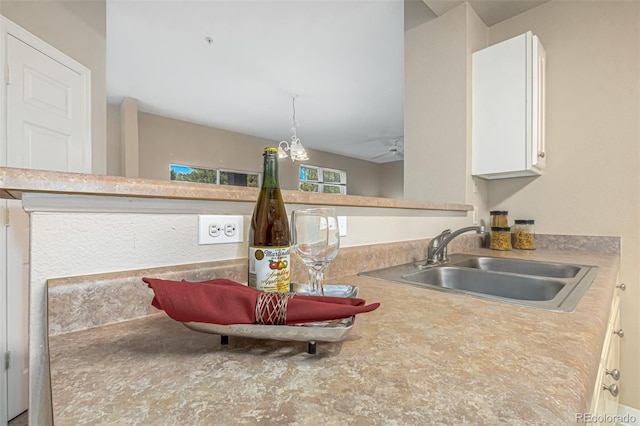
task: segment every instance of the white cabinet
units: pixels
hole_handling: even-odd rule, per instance
[[[545,126],[544,120],[545,88],[545,52],[537,37],[528,32],[473,53],[472,58],[472,174],[487,179],[491,179],[539,175],[545,166]]]
[[[618,383],[621,374],[619,368],[619,353],[620,339],[624,334],[620,328],[619,311],[619,292],[616,288],[616,293],[612,302],[610,314],[597,377],[590,409],[590,413],[596,425],[603,424],[609,424],[606,420],[618,414],[619,385]]]

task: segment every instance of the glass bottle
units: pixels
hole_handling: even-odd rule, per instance
[[[278,149],[274,147],[265,147],[263,155],[263,182],[253,214],[251,222],[249,237],[248,267],[249,273],[248,280],[249,286],[265,292],[290,292],[290,234],[288,218],[279,186],[278,173]]]

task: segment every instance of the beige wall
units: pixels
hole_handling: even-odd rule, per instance
[[[107,174],[106,162],[106,7],[105,0],[79,1],[60,1],[56,0],[40,1],[13,1],[1,0],[0,5],[0,13],[9,19],[82,64],[91,70],[92,110],[92,172],[96,174]]]
[[[354,195],[393,198],[392,195],[402,191],[402,168],[392,168],[385,171],[383,165],[371,162],[315,150],[308,150],[310,159],[304,163],[322,167],[334,168],[347,171],[347,194]],[[288,174],[287,183],[297,190],[298,178],[298,164],[291,165],[291,161],[280,161],[282,171]]]
[[[264,147],[274,145],[274,141],[241,134],[141,112],[138,114],[139,148],[139,176],[143,178],[162,179],[169,179],[169,167],[171,163],[195,166],[220,168],[243,171],[260,171],[262,167],[262,152]],[[365,161],[308,149],[310,160],[304,164],[340,169],[347,171],[347,189],[350,195],[383,196],[387,193],[396,195],[401,189],[402,182],[400,176],[392,176],[392,172],[388,172],[383,175],[382,166]],[[280,184],[283,189],[297,189],[299,161],[294,163],[289,160],[282,160],[280,164]],[[381,185],[383,177],[387,180]],[[396,168],[397,174],[402,172]]]
[[[627,284],[627,291],[622,295],[621,308],[622,326],[626,336],[622,339],[621,386],[621,403],[640,409],[640,290],[639,285],[640,197],[640,3],[633,1],[554,1],[490,28],[490,44],[496,43],[529,30],[539,36],[547,54],[547,112],[546,116],[547,166],[542,177],[498,180],[489,183],[489,200],[491,208],[508,209],[511,218],[535,218],[537,232],[559,234],[615,235],[622,237],[621,280]]]
[[[380,196],[385,198],[404,199],[404,161],[396,161],[382,164],[380,166],[381,173],[380,174],[381,179],[380,186]]]
[[[471,166],[471,54],[487,45],[488,29],[470,6],[464,3],[438,18],[405,32],[405,135],[404,196],[408,199],[470,203],[477,210],[479,220],[488,216],[487,182],[481,179],[472,178],[470,174]]]
[[[106,173],[107,175],[118,176],[122,175],[121,165],[120,132],[120,107],[113,105],[107,105],[107,142]]]
[[[408,199],[466,203],[466,122],[467,100],[467,5],[462,5],[440,17],[405,32],[405,142],[404,195]]]
[[[471,155],[472,141],[472,62],[471,57],[472,53],[485,47],[488,45],[488,30],[485,24],[468,4],[465,4],[467,17],[467,49],[466,74],[467,78],[466,91],[467,102],[466,107],[466,196],[466,203],[473,205],[476,212],[477,219],[487,221],[489,212],[488,201],[488,181],[480,178],[471,177],[471,165],[472,159]]]
[[[264,146],[273,145],[272,141],[217,129],[146,113],[138,112],[139,148],[139,169],[140,177],[156,179],[169,179],[169,167],[171,163],[205,167],[212,167],[236,170],[262,170],[262,160],[261,153]]]

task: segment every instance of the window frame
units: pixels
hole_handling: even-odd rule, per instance
[[[298,190],[305,192],[310,192],[325,193],[347,195],[347,172],[344,170],[305,164],[300,164],[298,176],[299,177]],[[338,173],[340,177],[340,182],[324,182],[324,172]],[[303,173],[303,168],[316,170],[317,176],[317,180],[307,178],[307,173]],[[308,186],[310,185],[316,185],[316,190],[303,189],[303,186]],[[339,192],[330,191],[330,192],[325,191],[325,188],[337,188]]]
[[[181,167],[191,169],[197,169],[216,172],[216,182],[214,183],[209,182],[191,181],[187,181],[185,182],[203,183],[224,186],[252,187],[260,188],[262,183],[262,173],[254,171],[238,170],[222,168],[205,167],[199,166],[195,166],[184,164],[170,163],[170,180],[175,181],[180,181],[182,180],[173,179],[171,176],[171,172],[174,171],[174,167]],[[241,185],[236,185],[225,183],[221,183],[221,173],[226,173],[243,174],[248,177],[254,175],[257,177],[257,186]]]

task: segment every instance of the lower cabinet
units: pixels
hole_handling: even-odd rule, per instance
[[[612,304],[609,318],[605,340],[601,356],[599,369],[590,409],[590,413],[593,417],[593,423],[598,425],[611,424],[610,419],[618,414],[619,384],[620,375],[619,364],[619,355],[620,339],[624,336],[624,332],[620,327],[620,314],[619,310],[620,294],[620,290],[624,288],[624,284],[620,284],[616,290]]]

